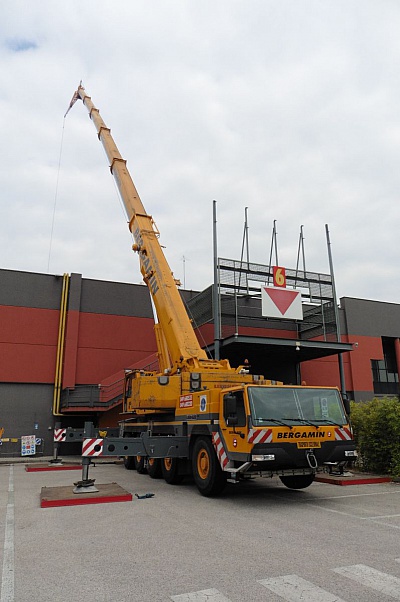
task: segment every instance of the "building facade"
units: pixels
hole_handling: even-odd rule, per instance
[[[92,420],[100,426],[115,426],[121,417],[124,370],[134,368],[157,369],[157,355],[152,308],[147,286],[87,279],[76,273],[67,277],[2,269],[0,273],[0,442],[0,454],[11,451],[8,442],[33,433],[42,443],[41,451],[51,456],[53,445],[53,428],[56,421],[66,426],[82,426],[85,420]],[[252,372],[287,383],[344,387],[355,401],[367,400],[377,395],[398,395],[400,364],[400,305],[345,297],[340,300],[340,336],[333,339],[326,330],[322,333],[319,327],[306,336],[295,322],[265,318],[261,316],[260,299],[243,294],[239,300],[228,294],[221,296],[222,329],[218,345],[221,358],[226,356],[234,367],[248,360]],[[215,331],[210,309],[212,290],[202,292],[180,291],[191,316],[198,313],[194,323],[200,344],[209,350],[210,356],[215,353]]]
[[[340,317],[342,340],[352,345],[352,352],[343,354],[346,388],[351,399],[358,401],[365,401],[377,396],[394,395],[399,396],[400,353],[400,304],[345,297],[340,299]],[[326,385],[335,385],[337,381],[337,363],[330,357],[304,363],[302,367],[302,376],[306,381],[315,379],[317,374]]]

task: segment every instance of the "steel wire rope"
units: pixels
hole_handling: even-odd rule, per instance
[[[65,120],[69,110],[68,110],[64,116],[62,129],[62,133],[60,147],[58,166],[55,195],[53,211],[53,215],[51,231],[50,245],[48,263],[48,274],[49,272],[50,260],[55,220],[56,207],[58,195],[59,180],[61,165],[63,143],[65,124]],[[116,196],[118,200],[120,208],[123,214],[124,218],[129,225],[129,221],[125,207],[123,203],[114,177],[112,179]],[[132,242],[134,242],[133,233],[129,230],[130,237]],[[107,155],[102,144],[102,150],[107,158]]]
[[[50,239],[49,252],[48,257],[47,274],[50,270],[50,263],[51,257],[52,245],[54,230],[55,219],[57,200],[58,196],[59,178],[60,174],[62,153],[63,145],[64,134],[65,124],[65,115],[63,121],[61,138],[59,154],[58,164],[55,193],[54,200],[52,221]]]
[[[125,220],[128,225],[128,229],[132,244],[135,242],[134,239],[133,234],[130,229],[129,226],[129,217],[127,213],[126,208],[124,204],[114,176],[112,176],[112,180],[114,188],[115,193],[118,200],[119,205]],[[108,157],[107,154],[103,145],[101,145],[102,147],[103,152],[107,159],[108,161]]]

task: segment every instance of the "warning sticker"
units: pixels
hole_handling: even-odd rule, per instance
[[[190,395],[185,395],[180,397],[179,406],[181,408],[186,408],[193,407],[193,395],[188,394]]]

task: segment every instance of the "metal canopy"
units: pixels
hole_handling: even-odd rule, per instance
[[[306,361],[334,355],[352,350],[352,344],[320,341],[310,341],[276,338],[271,338],[252,336],[234,335],[220,341],[220,348],[232,355],[239,355],[245,358],[261,353],[266,358],[273,356],[275,360],[280,356],[287,362],[300,363]],[[214,351],[214,345],[209,345],[209,350]]]

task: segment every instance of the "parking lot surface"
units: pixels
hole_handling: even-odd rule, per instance
[[[111,462],[98,464],[90,469],[90,476],[98,483],[116,483],[134,495],[131,502],[112,503],[52,508],[40,508],[41,487],[71,486],[82,477],[79,471],[26,472],[24,463],[0,464],[0,534],[1,602],[55,601],[64,599],[103,602],[238,602],[249,601],[364,602],[400,600],[400,484],[389,483],[343,487],[317,482],[304,491],[286,489],[277,478],[229,486],[222,497],[210,500],[201,496],[192,481],[188,480],[176,487],[126,469],[122,465]],[[137,499],[136,494],[154,493],[152,497]]]

